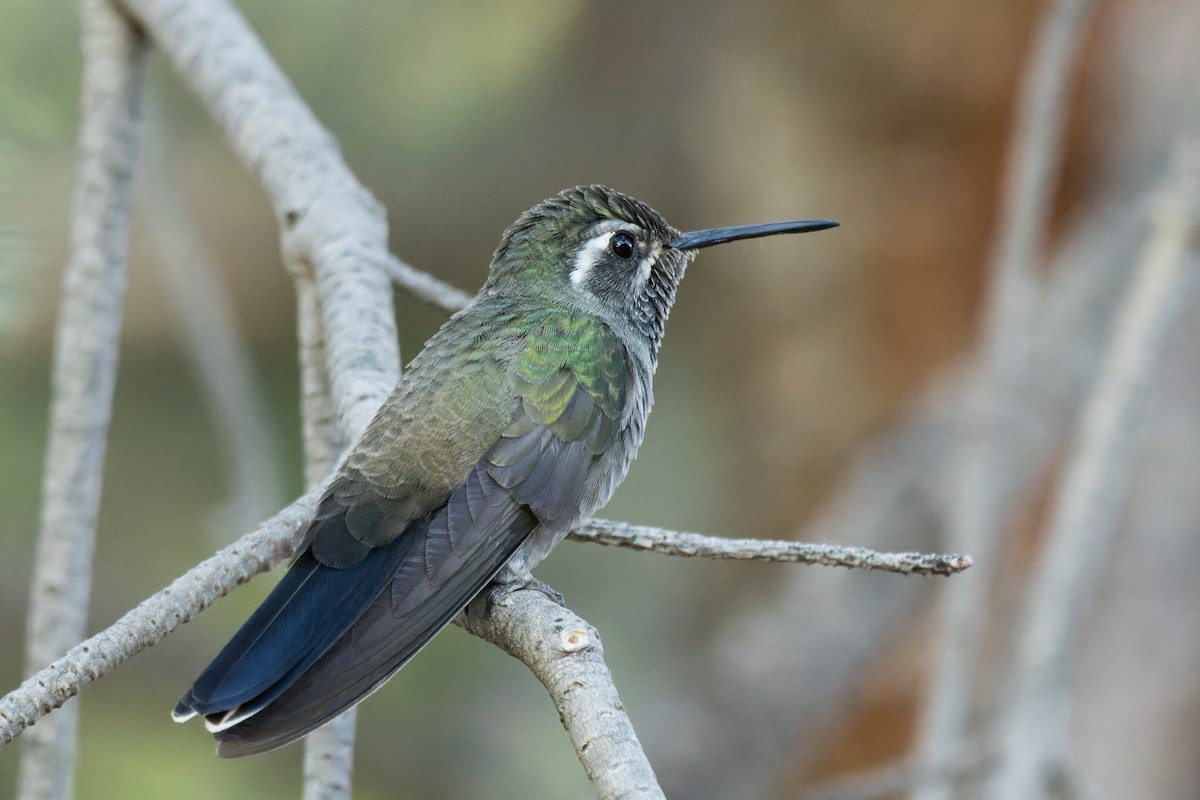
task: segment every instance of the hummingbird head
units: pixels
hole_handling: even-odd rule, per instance
[[[608,312],[622,318],[657,344],[686,266],[700,248],[739,239],[835,227],[837,223],[824,220],[809,220],[711,229],[682,233],[668,224],[658,212],[636,199],[599,184],[568,189],[526,211],[504,234],[494,256],[485,290],[491,293],[514,292],[535,301],[537,297],[568,298],[586,309]]]

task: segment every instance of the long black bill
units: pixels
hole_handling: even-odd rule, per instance
[[[839,223],[829,220],[798,220],[792,221],[715,228],[682,233],[667,243],[669,247],[682,250],[692,250],[737,240],[769,236],[778,234],[812,232],[837,227]]]

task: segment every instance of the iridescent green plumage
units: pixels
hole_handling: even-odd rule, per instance
[[[441,504],[497,441],[525,429],[529,420],[567,442],[583,439],[594,456],[612,444],[624,410],[629,372],[625,347],[606,324],[572,309],[544,309],[518,314],[511,299],[481,298],[486,309],[460,313],[439,332],[407,370],[405,378],[364,434],[330,488],[317,518],[345,514],[345,527],[313,526],[306,542],[324,563],[344,568],[358,562],[372,548],[387,544],[417,517]],[[487,326],[477,324],[486,314]]]
[[[527,331],[523,339],[523,348],[514,365],[515,390],[524,399],[527,411],[540,423],[551,424],[564,413],[578,386],[614,423],[623,410],[628,377],[626,348],[605,323],[577,311],[543,310],[528,315],[524,321]],[[575,438],[571,433],[555,430],[565,438]]]
[[[530,581],[529,571],[578,520],[606,502],[636,454],[652,402],[651,381],[666,318],[693,249],[733,238],[765,234],[761,227],[678,234],[652,208],[603,186],[570,189],[526,211],[503,235],[482,291],[431,338],[340,467],[300,545],[301,553],[283,580],[179,702],[176,719],[203,714],[227,757],[261,752],[292,741],[362,698],[394,673],[494,578],[511,583]],[[812,223],[786,223],[767,232],[812,229]]]

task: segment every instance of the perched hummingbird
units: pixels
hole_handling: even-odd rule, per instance
[[[687,264],[699,248],[746,238],[826,229],[837,222],[807,220],[679,233],[650,207],[612,189],[596,185],[567,190],[527,210],[502,236],[483,287],[468,306],[451,317],[419,353],[332,479],[286,575],[183,697],[172,714],[178,722],[202,714],[224,757],[256,754],[288,744],[344,711],[387,680],[491,582],[521,586],[536,584],[528,572],[580,521],[605,503],[624,476],[642,440],[652,401],[652,380],[664,326]]]

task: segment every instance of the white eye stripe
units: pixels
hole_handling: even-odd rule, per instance
[[[570,284],[577,289],[581,288],[589,281],[593,269],[604,260],[609,251],[612,238],[618,233],[624,233],[637,238],[634,232],[623,226],[602,232],[590,239],[577,251],[569,276]],[[661,245],[654,243],[648,253],[639,260],[632,290],[639,294],[644,288],[650,277],[653,265],[661,253]]]
[[[607,250],[610,240],[617,231],[608,231],[589,240],[577,252],[569,278],[573,287],[580,288],[586,283],[592,270]]]
[[[641,294],[645,289],[650,278],[653,266],[657,261],[661,254],[662,248],[660,244],[655,242],[648,253],[640,260],[633,290],[635,294]]]
[[[644,287],[650,276],[651,269],[656,253],[653,253],[642,258],[639,264],[638,272],[636,280],[637,282],[637,291],[640,292]]]

